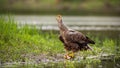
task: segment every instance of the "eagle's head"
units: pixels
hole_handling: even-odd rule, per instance
[[[59,26],[60,30],[65,31],[69,29],[63,24],[62,17],[61,15],[57,15],[56,19],[58,23],[58,28]]]
[[[59,22],[57,23],[62,23],[62,16],[61,15],[57,15],[56,20]]]

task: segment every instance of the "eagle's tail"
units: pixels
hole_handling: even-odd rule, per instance
[[[86,36],[88,43],[95,44],[95,42]]]

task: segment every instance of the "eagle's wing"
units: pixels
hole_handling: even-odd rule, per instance
[[[90,43],[94,44],[95,42],[90,39],[86,36],[80,32],[72,30],[70,30],[66,32],[65,36],[66,40],[77,43],[82,44],[83,44],[86,43],[84,44]]]
[[[60,34],[59,36],[59,40],[63,43],[64,43],[64,40],[62,36]]]

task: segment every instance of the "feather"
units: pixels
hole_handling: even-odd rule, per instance
[[[59,38],[62,43],[64,44],[64,48],[67,50],[75,52],[81,50],[88,50],[88,49],[92,50],[92,48],[87,44],[91,43],[89,44],[95,44],[95,42],[86,36],[82,33],[71,29],[68,29],[67,26],[65,26],[62,20],[62,16],[58,15],[56,19],[58,23],[58,26],[60,30],[60,34]]]

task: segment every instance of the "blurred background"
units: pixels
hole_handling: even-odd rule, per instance
[[[72,15],[115,15],[119,16],[120,14],[120,1],[118,0],[0,0],[0,13],[6,13],[21,14],[57,14]]]
[[[0,0],[0,14],[3,15],[5,14],[14,16],[14,20],[18,22],[17,23],[21,25],[26,24],[33,25],[37,26],[38,29],[40,25],[42,25],[42,29],[53,30],[58,30],[58,29],[55,17],[59,14],[63,15],[64,17],[65,24],[66,24],[72,28],[78,30],[120,30],[120,10],[120,1],[118,0]]]

